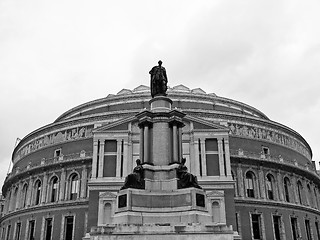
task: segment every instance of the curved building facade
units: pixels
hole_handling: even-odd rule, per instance
[[[191,173],[197,176],[199,184],[206,192],[209,199],[213,199],[208,206],[212,214],[214,223],[223,223],[232,228],[236,239],[320,239],[320,210],[319,194],[320,180],[312,160],[312,152],[306,140],[297,132],[279,123],[272,121],[262,112],[246,104],[230,99],[208,94],[201,89],[191,89],[181,85],[168,89],[168,96],[172,101],[172,107],[186,114],[180,136],[179,155],[187,159],[186,165]],[[142,131],[135,116],[149,107],[150,88],[142,85],[133,90],[123,89],[119,93],[86,103],[71,109],[60,116],[52,123],[35,130],[23,138],[15,148],[12,157],[13,167],[2,188],[2,193],[5,199],[1,220],[1,239],[59,239],[74,240],[88,237],[96,228],[112,222],[116,204],[116,195],[123,184],[126,176],[131,173],[137,159],[143,157],[140,148]]]

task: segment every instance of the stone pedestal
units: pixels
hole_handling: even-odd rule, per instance
[[[234,233],[231,227],[228,227],[224,225],[214,224],[179,224],[173,225],[149,224],[147,223],[142,225],[110,225],[103,227],[99,227],[92,229],[91,234],[91,240],[114,240],[118,239],[129,240],[194,240],[234,240]]]

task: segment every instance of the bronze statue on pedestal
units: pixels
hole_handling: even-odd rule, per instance
[[[178,168],[177,169],[178,185],[178,189],[193,187],[201,189],[201,188],[198,183],[197,178],[197,177],[190,173],[188,171],[187,167],[185,166],[186,158],[182,158],[181,162]]]
[[[120,190],[127,189],[127,188],[144,189],[144,180],[143,167],[142,167],[140,159],[137,159],[136,162],[137,166],[134,168],[133,173],[130,174],[126,177],[124,185],[122,186]]]
[[[152,98],[154,98],[156,96],[166,96],[167,86],[168,79],[167,78],[166,71],[164,67],[162,67],[162,63],[161,59],[158,63],[158,66],[154,66],[149,72],[149,73],[151,76],[150,82],[151,94]]]

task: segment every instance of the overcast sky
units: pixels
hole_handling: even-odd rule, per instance
[[[60,115],[71,108],[91,100],[105,97],[110,93],[115,94],[124,88],[132,89],[140,85],[149,85],[149,70],[161,59],[167,70],[170,87],[181,84],[191,88],[201,88],[207,92],[244,102],[264,112],[270,119],[283,124],[299,132],[307,141],[313,150],[313,160],[320,161],[320,152],[319,129],[317,125],[320,121],[320,13],[320,1],[278,1],[239,0],[203,1],[156,1],[146,0],[110,1],[102,0],[92,1],[74,0],[36,1],[0,0],[0,185],[2,185],[8,169],[16,138],[22,138],[32,131],[52,122]]]

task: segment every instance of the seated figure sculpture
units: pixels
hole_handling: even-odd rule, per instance
[[[122,186],[120,190],[127,189],[127,188],[144,189],[144,182],[143,169],[140,159],[137,159],[136,162],[137,166],[134,168],[133,173],[130,174],[126,177],[124,185]]]
[[[188,171],[187,167],[185,166],[186,158],[182,158],[181,162],[178,168],[177,169],[178,184],[178,189],[193,187],[201,189],[201,188],[198,183],[197,178],[197,177],[190,173]]]

